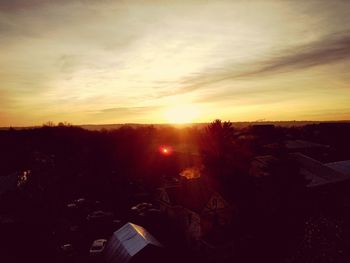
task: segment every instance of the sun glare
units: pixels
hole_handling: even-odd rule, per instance
[[[181,105],[173,107],[167,109],[164,114],[165,118],[165,120],[169,123],[175,123],[179,124],[186,123],[190,123],[195,121],[199,114],[198,110],[199,109],[192,105]]]

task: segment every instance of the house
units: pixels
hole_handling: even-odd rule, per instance
[[[335,162],[327,163],[325,165],[338,172],[342,174],[348,178],[350,178],[350,160],[347,160],[343,161],[339,161]]]
[[[350,186],[350,160],[328,163],[322,163],[308,156],[298,153],[294,153],[293,156],[298,163],[300,168],[300,173],[306,178],[307,182],[306,189],[309,196],[310,208],[315,209],[325,206],[335,208],[336,206],[341,207],[350,207],[350,198],[349,194]]]
[[[331,151],[331,147],[329,145],[321,144],[309,141],[303,140],[298,140],[288,140],[284,142],[284,145],[287,152],[292,153],[298,152],[316,159],[320,160],[327,159],[327,158]]]
[[[104,258],[106,263],[110,263],[145,262],[163,262],[163,248],[162,244],[157,241],[147,230],[140,226],[132,223],[127,223],[119,229],[113,233],[108,241],[104,250]]]
[[[278,155],[282,152],[291,153],[299,152],[304,154],[308,156],[312,156],[314,158],[320,159],[324,159],[328,156],[331,151],[331,147],[329,145],[321,144],[309,141],[297,139],[293,140],[288,140],[267,144],[263,145],[264,152],[268,153],[266,154]]]
[[[270,170],[273,165],[278,162],[277,158],[271,155],[262,155],[264,156],[259,156],[255,157],[251,164],[249,172],[250,175],[256,178],[259,178],[270,175]]]
[[[228,202],[217,192],[206,185],[201,178],[187,179],[183,178],[179,184],[171,186],[159,188],[157,199],[160,207],[160,210],[167,215],[170,220],[182,230],[188,246],[195,249],[199,248],[200,243],[206,238],[216,232],[219,232],[230,224],[232,217],[232,208]]]
[[[251,126],[251,134],[258,139],[261,144],[271,143],[271,142],[276,140],[277,136],[277,130],[274,125],[270,124],[258,124]]]
[[[300,153],[294,153],[290,155],[293,156],[299,165],[300,171],[305,177],[307,181],[307,188],[323,187],[340,183],[346,182],[350,180],[350,161],[345,161],[329,163],[322,163],[310,157]]]
[[[250,166],[249,174],[253,180],[255,192],[254,198],[254,205],[256,206],[251,209],[256,210],[260,218],[268,218],[265,220],[268,220],[276,214],[284,203],[284,202],[280,197],[280,184],[277,183],[281,181],[280,177],[284,176],[284,173],[282,173],[277,169],[279,161],[277,158],[271,155],[264,155],[255,157]]]
[[[298,152],[302,151],[315,150],[322,150],[326,149],[326,150],[330,148],[330,146],[313,142],[309,141],[301,140],[297,139],[299,140],[288,140],[284,142],[285,146],[289,151],[294,152],[298,151]]]

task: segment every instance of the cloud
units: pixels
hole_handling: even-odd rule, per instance
[[[100,120],[102,119],[107,121],[115,119],[122,120],[127,122],[131,120],[144,121],[145,117],[149,116],[158,111],[162,107],[156,106],[146,106],[134,107],[130,106],[132,107],[121,107],[107,108],[96,111],[90,113],[90,115],[93,119]]]
[[[263,77],[276,75],[282,73],[295,71],[322,65],[328,65],[350,59],[350,32],[339,33],[328,35],[318,40],[308,44],[286,49],[266,56],[267,59],[259,61],[254,61],[247,64],[238,65],[234,62],[229,61],[217,69],[211,69],[209,68],[193,77],[189,77],[182,82],[182,87],[177,90],[173,90],[169,92],[162,92],[158,94],[161,97],[170,96],[174,94],[193,92],[198,89],[207,88],[214,84],[229,80],[246,80]]]
[[[7,11],[5,12],[14,11],[23,11],[29,9],[41,7],[47,5],[56,5],[64,3],[67,3],[78,2],[83,4],[95,2],[92,0],[61,0],[57,1],[53,0],[1,0],[0,5],[0,11]],[[108,2],[108,0],[102,1],[101,0],[98,2]]]
[[[98,112],[98,114],[113,113],[125,113],[127,112],[132,113],[136,113],[141,111],[143,112],[148,111],[146,112],[153,111],[159,109],[159,107],[151,106],[145,106],[143,107],[123,107],[107,108],[103,109]]]
[[[27,1],[23,0],[2,0],[0,3],[0,11],[12,11],[21,10],[37,6],[38,5],[45,3],[45,1],[41,0],[31,0]]]
[[[260,76],[258,75],[302,69],[315,66],[335,63],[339,61],[345,60],[350,58],[350,32],[333,34],[310,44],[303,46],[294,48],[280,54],[277,54],[266,61],[261,62],[256,70],[239,74],[235,77],[239,77]]]

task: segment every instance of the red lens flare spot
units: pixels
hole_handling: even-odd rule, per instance
[[[167,156],[172,154],[172,148],[168,146],[163,146],[159,147],[159,150],[161,154]]]

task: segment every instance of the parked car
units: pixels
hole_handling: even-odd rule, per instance
[[[68,209],[73,209],[77,208],[77,205],[74,203],[71,203],[67,204],[67,206]]]
[[[97,210],[99,211],[95,211],[89,214],[86,219],[88,220],[86,221],[96,221],[112,219],[113,215],[113,213],[109,212],[101,211],[103,210]]]
[[[107,240],[105,239],[96,239],[92,244],[90,248],[90,255],[92,256],[96,256],[101,255],[104,249],[107,242]]]
[[[87,202],[86,199],[82,198],[79,198],[72,201],[72,202],[67,204],[66,207],[69,209],[74,209],[81,208],[85,206],[86,206]]]
[[[78,204],[82,204],[86,202],[86,199],[84,198],[79,198],[74,201],[74,202]]]
[[[131,206],[131,211],[134,213],[140,213],[145,211],[146,210],[153,208],[153,205],[150,203],[142,202],[144,203],[140,203],[132,207]]]
[[[68,243],[66,244],[65,244],[61,246],[61,250],[63,254],[64,255],[68,257],[71,257],[74,253],[74,249],[72,245],[73,244]]]

